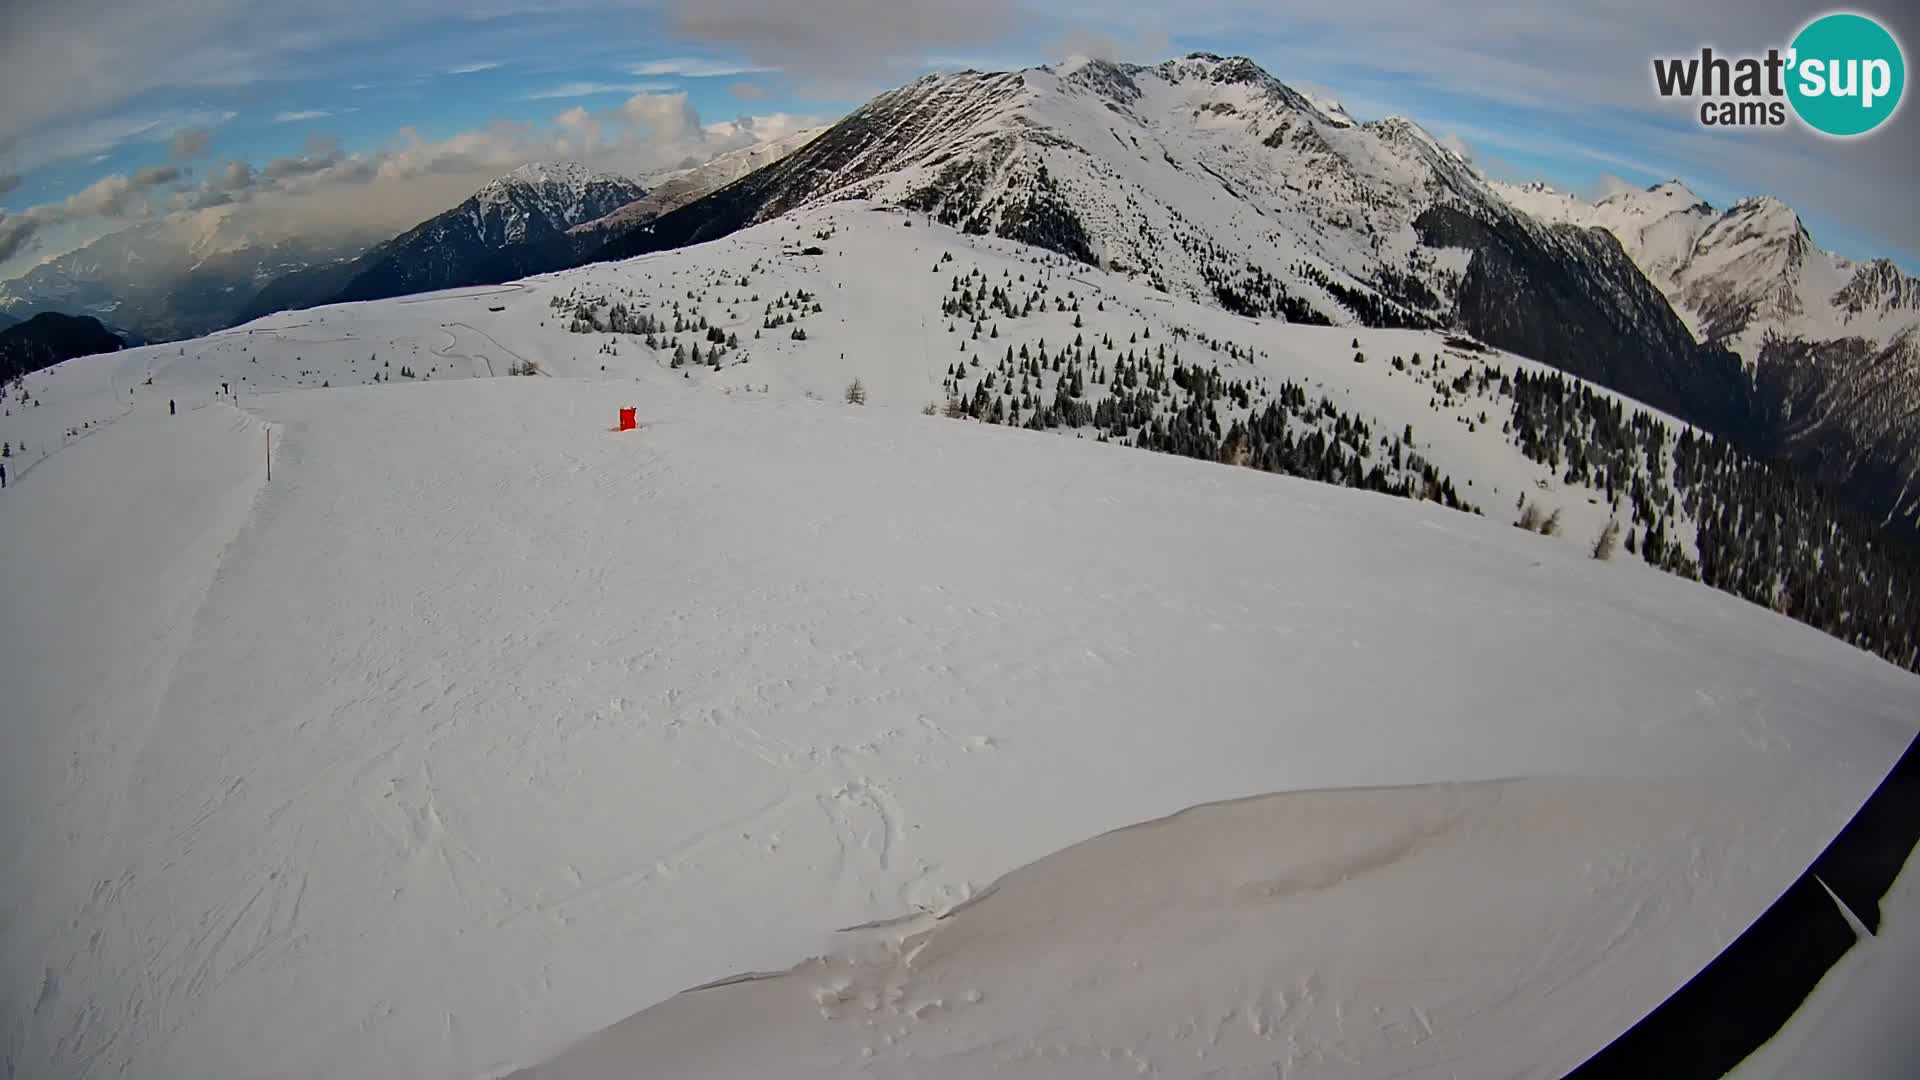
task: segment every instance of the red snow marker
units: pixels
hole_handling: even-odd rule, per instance
[[[636,408],[620,408],[617,431],[624,431],[633,430],[637,427]]]

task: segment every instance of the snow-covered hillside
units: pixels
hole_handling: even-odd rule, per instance
[[[1500,385],[1547,369],[1429,331],[1314,328],[1247,319],[1040,251],[861,202],[838,202],[691,249],[499,286],[286,314],[197,341],[87,358],[29,376],[0,417],[13,483],[0,497],[0,674],[10,717],[0,741],[0,1045],[16,1076],[493,1076],[552,1058],[556,1076],[599,1064],[666,1075],[885,1072],[951,1076],[1266,1071],[1557,1075],[1607,1042],[1721,950],[1809,864],[1913,737],[1920,682],[1878,659],[1732,597],[1587,549],[1614,509],[1603,487],[1522,453]],[[1482,508],[1472,512],[1100,443],[1195,439],[1215,426],[1262,454]],[[1521,496],[1564,514],[1558,539],[1510,528]],[[983,402],[1009,427],[920,414]],[[745,972],[791,973],[714,991],[679,992]],[[639,409],[638,431],[610,431],[619,408]]]
[[[508,374],[528,369],[551,375],[620,379],[668,369],[680,353],[684,378],[729,394],[839,400],[852,379],[861,380],[873,407],[913,411],[979,402],[982,419],[1004,394],[1001,422],[1021,427],[1046,403],[1060,434],[1090,439],[1115,437],[1101,403],[1126,406],[1121,431],[1145,441],[1152,421],[1171,440],[1185,406],[1197,408],[1205,437],[1220,438],[1280,402],[1293,440],[1304,445],[1318,432],[1344,483],[1350,467],[1426,493],[1425,465],[1458,502],[1504,522],[1519,519],[1521,499],[1561,516],[1560,541],[1585,549],[1610,519],[1631,524],[1626,492],[1636,475],[1650,488],[1671,483],[1671,446],[1686,425],[1649,412],[1665,428],[1663,458],[1620,465],[1611,494],[1598,474],[1573,481],[1547,461],[1531,460],[1514,445],[1513,400],[1500,383],[1522,373],[1552,377],[1551,368],[1433,332],[1299,326],[1240,317],[1203,303],[1170,299],[1144,284],[997,238],[969,236],[909,214],[842,201],[749,230],[715,244],[510,284],[277,315],[206,339],[140,351],[120,374],[120,398],[180,391],[197,404],[225,383],[243,395],[289,388]],[[0,422],[0,432],[27,464],[125,407],[119,397],[97,395],[92,373],[70,367],[26,388],[39,405]],[[1665,532],[1689,549],[1692,525],[1686,509],[1660,495]],[[1177,366],[1220,384],[1212,396],[1172,381]],[[1071,401],[1060,392],[1077,374],[1082,396]],[[994,308],[993,290],[1011,299]]]

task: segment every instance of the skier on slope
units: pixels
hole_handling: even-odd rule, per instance
[[[0,490],[4,490],[7,485],[7,475],[5,465],[0,462]]]
[[[177,415],[176,402],[172,399],[169,400],[169,411],[170,415]]]

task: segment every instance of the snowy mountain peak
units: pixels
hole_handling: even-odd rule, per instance
[[[631,179],[593,171],[577,163],[531,163],[491,182],[457,206],[399,236],[353,268],[354,275],[335,300],[367,300],[485,281],[503,281],[568,265],[579,256],[567,230],[641,198],[647,191]]]
[[[1891,260],[1883,258],[1856,265],[1851,279],[1833,296],[1833,303],[1853,315],[1869,314],[1886,315],[1904,309],[1920,310],[1920,279],[1904,273]]]
[[[1504,209],[1471,168],[1404,117],[1366,126],[1326,111],[1246,58],[1199,53],[1148,66],[1087,58],[1014,72],[936,74],[875,98],[790,157],[728,188],[680,223],[663,216],[643,236],[613,241],[604,257],[615,258],[714,235],[809,206],[858,197],[918,212],[967,231],[1022,240],[1081,261],[1143,276],[1170,293],[1221,303],[1234,310],[1304,321],[1428,325],[1443,317],[1449,287],[1413,229],[1413,220],[1436,200],[1500,214]]]
[[[1208,52],[1194,52],[1179,60],[1172,63],[1206,71],[1209,78],[1217,82],[1261,85],[1277,81],[1248,57],[1242,56],[1225,57]]]
[[[1707,255],[1735,248],[1743,249],[1740,256],[1750,264],[1764,261],[1773,275],[1789,283],[1796,277],[1812,248],[1812,240],[1797,213],[1781,200],[1771,196],[1755,196],[1737,202],[1702,234],[1698,242],[1699,255]]]
[[[1655,195],[1665,199],[1685,202],[1690,204],[1697,203],[1705,204],[1706,201],[1694,192],[1681,180],[1675,178],[1649,186],[1646,190],[1647,194]]]
[[[1442,146],[1432,134],[1411,118],[1400,115],[1393,115],[1362,125],[1386,138],[1400,140],[1409,140],[1435,152],[1444,153],[1453,158],[1459,158],[1456,154]]]
[[[1359,122],[1346,111],[1342,102],[1331,98],[1321,98],[1308,95],[1309,100],[1321,113],[1325,115],[1333,126],[1340,128],[1349,128],[1357,126]]]
[[[1180,60],[1170,60],[1162,66],[1200,75],[1222,85],[1265,86],[1282,85],[1280,81],[1256,63],[1245,56],[1220,56],[1211,52],[1190,52]]]
[[[553,183],[576,184],[584,183],[596,174],[584,164],[576,162],[560,162],[556,163],[534,162],[520,166],[507,174],[504,180],[528,183]]]
[[[536,162],[523,165],[491,182],[475,194],[474,198],[483,203],[500,202],[513,194],[535,188],[545,191],[549,199],[570,197],[575,201],[591,189],[610,185],[634,187],[634,182],[624,177],[596,171],[578,162]]]
[[[1738,219],[1752,230],[1769,232],[1803,242],[1811,240],[1797,212],[1780,199],[1769,194],[1742,199],[1729,208],[1726,217]]]
[[[1083,87],[1106,96],[1122,105],[1131,104],[1139,98],[1140,90],[1131,73],[1139,69],[1132,66],[1099,59],[1081,58],[1051,70],[1066,84]]]
[[[1152,70],[1173,85],[1190,80],[1201,81],[1224,88],[1235,87],[1252,91],[1258,99],[1279,107],[1306,113],[1324,124],[1330,119],[1310,98],[1271,75],[1250,59],[1243,56],[1223,57],[1209,53],[1193,53],[1183,58],[1162,63]],[[1342,112],[1343,126],[1351,126],[1353,121]]]
[[[1642,188],[1617,191],[1600,199],[1594,206],[1604,208],[1617,219],[1635,219],[1652,220],[1674,213],[1712,214],[1716,211],[1708,202],[1679,180],[1673,179]]]

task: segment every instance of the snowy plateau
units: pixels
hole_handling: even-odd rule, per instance
[[[703,244],[497,285],[285,313],[196,340],[87,357],[34,373],[6,393],[0,561],[0,1044],[9,1077],[1008,1076],[1559,1077],[1591,1057],[1699,972],[1801,876],[1920,731],[1920,679],[1811,627],[1648,565],[1637,550],[1590,557],[1630,483],[1669,484],[1682,423],[1524,359],[1433,329],[1302,325],[1249,317],[1154,282],[843,191]],[[1883,1012],[1909,991],[1920,907],[1909,874],[1885,900],[1886,919],[1741,1075],[1795,1077],[1897,1030]],[[1518,446],[1510,387],[1553,380],[1643,419],[1631,476],[1575,476]],[[1241,434],[1245,467],[1139,450],[1189,430]],[[1372,483],[1338,487],[1260,467],[1265,455]],[[1559,527],[1515,529],[1525,502]],[[1664,516],[1684,549],[1687,510]]]

